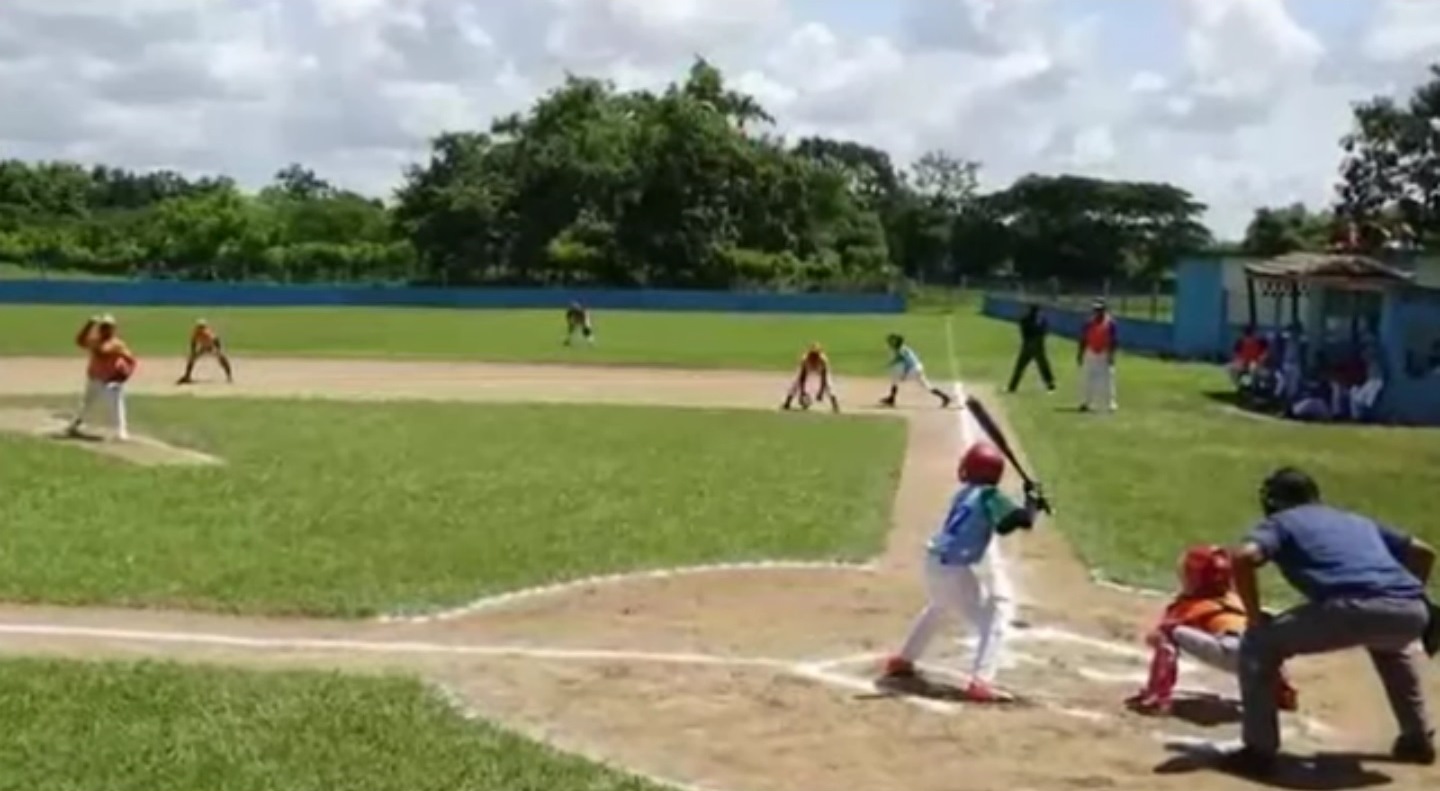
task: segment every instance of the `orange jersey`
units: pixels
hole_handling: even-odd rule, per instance
[[[810,351],[805,353],[800,362],[801,369],[805,371],[814,372],[828,372],[829,365],[828,358],[824,352]]]
[[[208,351],[214,349],[218,340],[218,336],[210,326],[197,326],[192,333],[191,340],[192,347],[200,351]]]
[[[1161,625],[1163,629],[1184,626],[1218,636],[1227,633],[1240,634],[1244,632],[1248,623],[1243,604],[1235,593],[1231,592],[1218,597],[1177,597],[1166,608]]]
[[[133,373],[137,363],[136,359],[124,342],[117,337],[102,340],[98,335],[93,335],[87,340],[85,348],[89,351],[89,362],[87,368],[87,376],[92,379],[103,381],[112,381],[123,373]]]
[[[1082,329],[1082,341],[1086,350],[1095,353],[1106,353],[1112,350],[1115,344],[1115,325],[1109,317],[1091,321]]]

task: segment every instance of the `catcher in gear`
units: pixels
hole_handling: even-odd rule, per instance
[[[800,361],[798,370],[781,408],[788,411],[797,400],[802,409],[808,409],[813,401],[808,388],[809,381],[812,376],[818,380],[818,389],[814,398],[821,400],[828,400],[834,412],[838,413],[840,408],[831,373],[831,366],[821,344],[817,342],[812,344],[806,351]]]
[[[124,385],[134,374],[138,366],[138,360],[118,334],[118,321],[109,314],[90,318],[79,331],[75,339],[76,345],[88,353],[87,376],[86,386],[79,410],[67,427],[66,434],[79,437],[83,423],[98,401],[108,402],[114,421],[116,439],[123,441],[129,439]]]
[[[966,700],[981,703],[1003,703],[1015,700],[1011,694],[993,686],[1005,627],[1001,598],[983,584],[977,571],[994,537],[1033,527],[1046,504],[1036,485],[1026,487],[1024,506],[1018,506],[998,489],[1007,464],[1000,450],[988,442],[979,442],[969,447],[959,461],[957,474],[961,487],[954,497],[946,517],[927,545],[925,575],[928,603],[917,618],[900,651],[887,660],[880,685],[902,684],[918,678],[915,663],[935,636],[945,615],[958,615],[968,620],[979,634],[970,680],[963,693]]]
[[[1170,711],[1178,678],[1180,659],[1182,655],[1229,674],[1238,672],[1241,639],[1249,624],[1243,603],[1234,589],[1231,559],[1227,551],[1217,546],[1194,546],[1182,554],[1178,564],[1179,592],[1166,607],[1156,626],[1145,638],[1153,652],[1146,686],[1125,701],[1128,708],[1143,714],[1161,715]],[[1293,712],[1298,706],[1298,694],[1283,675],[1276,689],[1276,702],[1280,709]]]
[[[207,320],[198,318],[191,334],[186,368],[181,378],[176,382],[179,386],[193,383],[193,373],[195,365],[202,356],[214,355],[226,376],[227,382],[233,383],[233,370],[230,362],[224,351],[223,342]]]

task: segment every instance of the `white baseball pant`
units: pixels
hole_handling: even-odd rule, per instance
[[[113,419],[116,437],[121,440],[128,440],[128,425],[124,386],[122,382],[107,382],[92,378],[87,380],[80,407],[71,426],[77,430],[98,404],[103,403],[107,405]]]
[[[1114,370],[1108,353],[1087,350],[1082,357],[1082,405],[1090,409],[1105,408],[1112,411],[1117,408],[1117,400]]]
[[[935,637],[946,616],[959,616],[969,621],[979,636],[972,664],[972,677],[986,683],[994,682],[998,655],[1003,641],[1004,621],[1000,616],[1001,600],[984,586],[973,566],[943,564],[931,556],[927,561],[925,575],[928,603],[917,618],[899,653],[900,657],[911,662],[917,661]]]
[[[914,381],[928,393],[935,389],[925,373],[923,366],[916,366],[912,368],[908,368],[903,365],[892,366],[891,375],[892,384],[898,386],[907,381]]]

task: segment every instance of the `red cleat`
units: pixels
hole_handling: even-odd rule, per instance
[[[987,683],[977,679],[970,682],[963,692],[963,699],[968,702],[987,704],[1010,703],[1015,701],[1015,696],[1007,692],[994,687]]]

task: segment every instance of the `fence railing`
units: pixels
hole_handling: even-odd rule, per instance
[[[1036,281],[1001,279],[962,278],[960,284],[915,286],[912,290],[909,303],[912,310],[936,309],[955,310],[978,307],[986,293],[1022,302],[1033,303],[1069,310],[1085,311],[1098,298],[1104,298],[1112,314],[1123,317],[1161,322],[1173,321],[1174,305],[1174,283],[1166,281],[1105,281],[1093,283],[1068,282],[1055,279]]]

